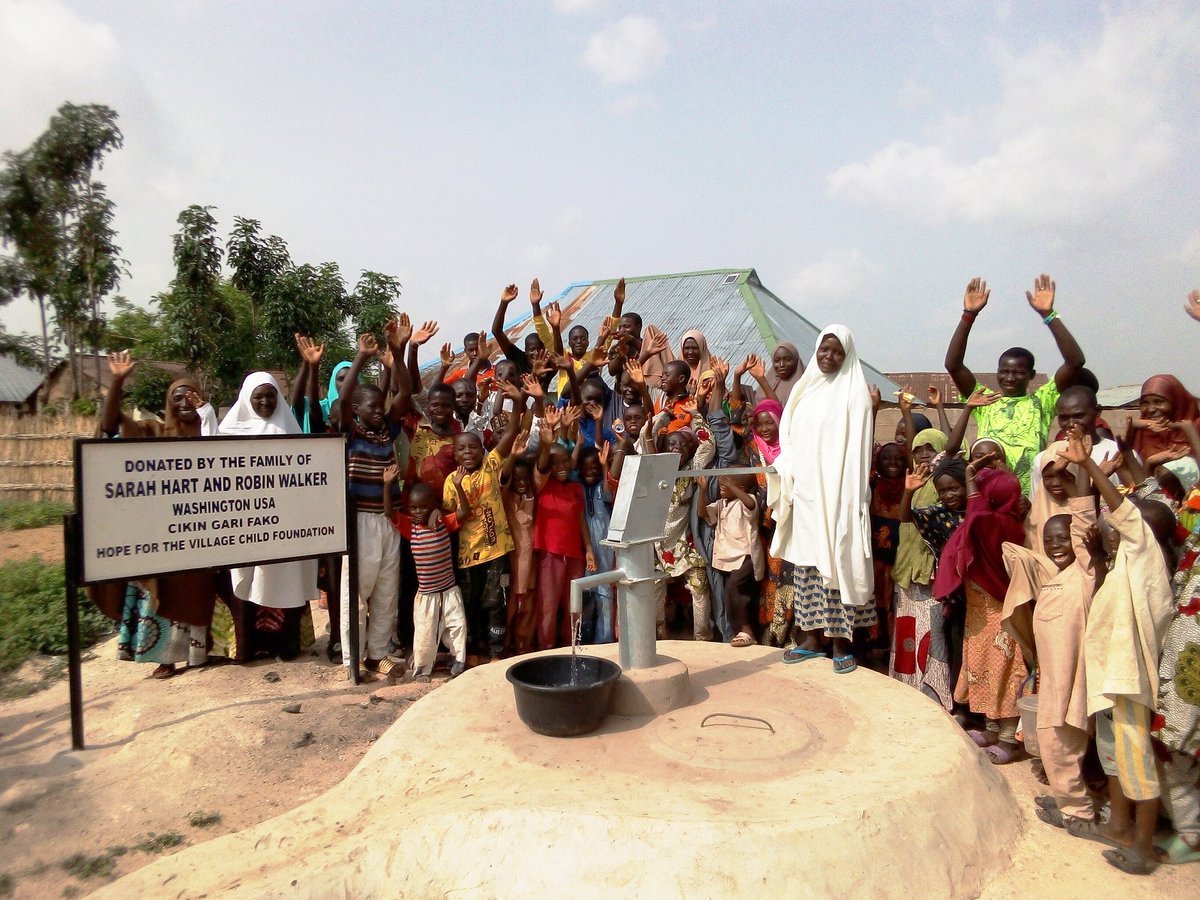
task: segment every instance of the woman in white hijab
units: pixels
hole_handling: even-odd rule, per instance
[[[824,657],[823,636],[832,642],[834,672],[847,673],[857,668],[849,647],[854,628],[869,627],[878,621],[874,604],[869,511],[869,474],[872,444],[872,407],[868,384],[854,347],[852,333],[843,325],[831,325],[818,336],[814,357],[791,392],[780,423],[781,451],[774,464],[778,474],[768,477],[768,501],[777,524],[770,554],[795,565],[795,623],[803,635],[798,646],[784,652],[785,663]]]
[[[234,598],[230,605],[233,626],[229,635],[229,656],[246,662],[261,654],[273,654],[284,660],[293,659],[300,653],[304,619],[308,619],[307,631],[311,642],[312,626],[308,602],[318,597],[316,560],[299,561],[232,569],[231,573]],[[283,398],[276,379],[264,371],[246,376],[236,403],[221,421],[220,435],[247,436],[283,434],[298,435],[304,433]],[[214,642],[221,637],[214,626]]]

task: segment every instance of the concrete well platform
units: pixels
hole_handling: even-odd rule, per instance
[[[531,733],[518,719],[504,663],[474,669],[419,701],[390,728],[342,783],[322,796],[282,816],[167,857],[110,885],[99,896],[530,897],[556,890],[584,897],[973,896],[1007,867],[1024,822],[1003,779],[938,706],[909,688],[868,670],[835,676],[827,659],[784,666],[778,650],[685,642],[659,642],[658,651],[687,664],[694,702],[660,716],[610,716],[597,733],[560,740]],[[613,645],[585,651],[615,659]]]

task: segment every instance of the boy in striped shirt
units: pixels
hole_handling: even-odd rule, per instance
[[[409,493],[407,513],[393,511],[390,486],[399,478],[399,466],[393,465],[383,471],[385,514],[397,531],[408,540],[414,560],[418,584],[414,602],[413,681],[429,683],[439,644],[444,643],[453,652],[454,660],[450,670],[451,678],[461,674],[465,666],[466,644],[466,621],[462,595],[456,581],[449,533],[458,529],[461,521],[470,516],[470,507],[461,483],[468,472],[461,467],[450,477],[458,496],[458,506],[455,512],[440,513],[439,499],[431,487],[423,482],[415,482]]]

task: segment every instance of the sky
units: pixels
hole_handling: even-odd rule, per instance
[[[1104,386],[1138,382],[1154,372],[1173,372],[1200,391],[1185,337],[1194,324],[1181,310],[1188,291],[1200,286],[1200,6],[1195,3],[995,2],[631,2],[592,0],[289,3],[0,0],[0,149],[21,150],[37,137],[61,102],[108,104],[118,112],[126,143],[103,168],[129,273],[119,291],[141,305],[169,285],[175,217],[188,204],[210,205],[226,237],[236,216],[254,218],[287,241],[296,262],[337,261],[350,285],[365,268],[398,276],[413,319],[437,318],[448,341],[489,324],[502,286],[538,277],[550,296],[574,281],[719,268],[755,268],[764,284],[818,327],[838,320],[853,328],[860,354],[884,371],[939,370],[967,281],[982,275],[993,291],[968,352],[967,364],[986,372],[1011,344],[1028,345],[1046,371],[1057,365],[1053,341],[1024,298],[1038,273],[1048,272],[1058,284],[1058,307]],[[35,329],[33,304],[20,300],[0,312],[10,331]]]

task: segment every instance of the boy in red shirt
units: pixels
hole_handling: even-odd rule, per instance
[[[461,467],[450,477],[458,494],[457,512],[438,513],[438,498],[428,484],[418,481],[410,488],[407,513],[393,512],[390,487],[399,476],[399,468],[394,465],[384,470],[385,495],[385,514],[399,533],[408,539],[415,564],[418,586],[414,601],[414,652],[412,664],[413,681],[429,682],[439,643],[445,643],[455,658],[450,670],[451,678],[461,674],[465,666],[466,650],[466,621],[462,595],[456,581],[449,533],[458,530],[461,521],[471,514],[462,483],[467,471]]]

